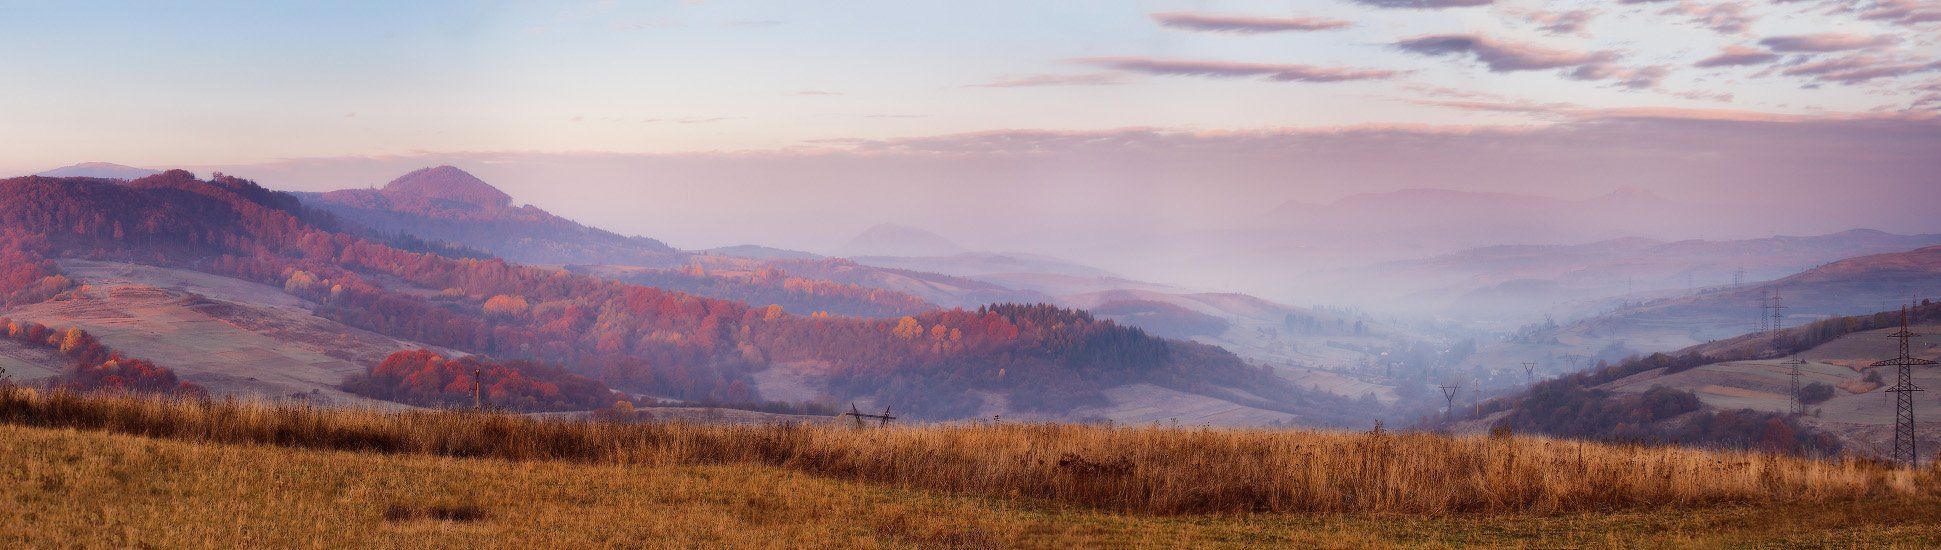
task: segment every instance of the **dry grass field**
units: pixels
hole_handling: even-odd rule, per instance
[[[1811,545],[1924,547],[1941,543],[1936,471],[1910,471],[1861,462],[1817,462],[1762,455],[1596,445],[1532,438],[1023,425],[898,428],[580,424],[460,413],[347,411],[43,394],[8,389],[0,398],[0,502],[17,509],[0,517],[0,543],[31,546],[576,546],[899,547],[1277,545],[1330,547],[1492,545],[1541,547]]]

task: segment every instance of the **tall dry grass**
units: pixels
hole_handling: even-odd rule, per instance
[[[1881,497],[1931,498],[1939,492],[1935,470],[1912,471],[1858,460],[1822,461],[1772,455],[1662,447],[1617,446],[1539,438],[1190,429],[1036,424],[855,429],[838,426],[567,423],[504,415],[433,411],[407,412],[305,408],[232,401],[208,402],[37,392],[0,387],[0,422],[41,427],[69,427],[192,441],[523,460],[554,460],[625,464],[757,464],[902,487],[1007,497],[1021,496],[1117,511],[1163,514],[1248,511],[1353,514],[1543,513],[1755,502],[1828,502]]]

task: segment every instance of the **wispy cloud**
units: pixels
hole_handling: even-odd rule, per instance
[[[1009,88],[1016,87],[1077,86],[1094,86],[1123,84],[1127,81],[1123,75],[1111,73],[1084,73],[1080,74],[1035,74],[1003,79],[986,83],[969,85],[971,87]]]
[[[1895,58],[1882,55],[1856,54],[1804,63],[1787,68],[1782,73],[1791,76],[1805,76],[1820,81],[1844,84],[1856,84],[1884,78],[1891,78],[1913,74],[1941,70],[1941,61]]]
[[[1563,102],[1541,102],[1524,99],[1512,100],[1450,99],[1408,99],[1409,103],[1420,105],[1467,111],[1548,115],[1558,115],[1577,111],[1583,109],[1579,105]]]
[[[1477,34],[1446,34],[1415,37],[1395,43],[1395,47],[1404,51],[1431,56],[1472,57],[1481,62],[1492,72],[1508,72],[1561,69],[1564,77],[1576,80],[1612,80],[1619,86],[1634,89],[1655,88],[1669,71],[1664,65],[1629,67],[1618,64],[1619,54],[1609,51],[1579,52],[1553,49],[1529,44],[1504,41]]]
[[[1354,3],[1388,9],[1441,9],[1463,7],[1483,6],[1492,4],[1494,0],[1349,0]]]
[[[1353,26],[1352,22],[1338,19],[1314,17],[1297,17],[1287,18],[1205,14],[1188,12],[1151,13],[1152,18],[1163,26],[1185,30],[1245,34],[1298,31],[1316,31],[1341,29]]]
[[[1669,68],[1662,66],[1626,67],[1610,63],[1599,63],[1581,65],[1565,74],[1568,78],[1580,80],[1613,80],[1618,85],[1626,88],[1637,89],[1655,88],[1669,72]]]
[[[1718,54],[1696,62],[1693,66],[1705,68],[1767,64],[1779,60],[1779,55],[1762,49],[1735,45],[1730,45]]]
[[[1896,44],[1900,39],[1886,35],[1871,36],[1843,33],[1821,33],[1817,34],[1778,36],[1766,38],[1759,43],[1777,52],[1805,52],[1820,53],[1874,48]]]
[[[661,123],[668,122],[680,124],[701,124],[712,123],[730,119],[733,117],[719,116],[691,116],[687,117],[668,118],[654,117],[642,118],[639,122],[646,123]],[[580,120],[580,117],[575,117],[576,122]]]
[[[1223,78],[1265,77],[1270,80],[1286,82],[1331,82],[1385,79],[1401,73],[1391,70],[1338,67],[1326,67],[1296,64],[1274,64],[1219,61],[1158,59],[1145,57],[1092,57],[1075,59],[1080,63],[1125,71],[1159,75],[1192,76]]]
[[[1393,44],[1403,51],[1431,56],[1461,56],[1472,55],[1494,72],[1507,72],[1564,68],[1615,60],[1616,54],[1608,52],[1574,52],[1550,49],[1533,45],[1503,41],[1476,34],[1443,34],[1414,37]]]
[[[1664,10],[1666,14],[1687,16],[1693,21],[1719,33],[1734,34],[1745,32],[1757,20],[1749,11],[1750,5],[1744,2],[1727,2],[1710,4],[1697,2],[1690,0],[1680,0],[1677,4]]]
[[[1538,30],[1553,34],[1581,34],[1590,22],[1600,15],[1600,11],[1589,9],[1581,9],[1562,11],[1539,10],[1508,10],[1512,14],[1538,25]]]
[[[1931,1],[1909,0],[1875,0],[1870,8],[1859,14],[1862,19],[1885,21],[1900,25],[1914,25],[1928,23],[1941,22],[1941,5]]]

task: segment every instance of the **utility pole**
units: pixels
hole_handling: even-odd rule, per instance
[[[1473,395],[1473,399],[1472,399],[1475,410],[1475,416],[1480,419],[1482,415],[1481,410],[1481,400],[1482,396],[1480,388],[1472,389]]]
[[[1924,391],[1913,384],[1911,377],[1911,366],[1935,366],[1935,362],[1910,356],[1909,340],[1916,335],[1909,330],[1908,310],[1904,305],[1901,316],[1901,330],[1888,336],[1899,340],[1899,353],[1897,358],[1872,363],[1873,367],[1892,366],[1897,367],[1897,384],[1885,391],[1896,393],[1896,425],[1892,459],[1901,461],[1908,467],[1918,466],[1919,460],[1915,437],[1915,421],[1913,409],[1913,392]]]
[[[474,406],[476,411],[483,411],[482,398],[482,369],[475,368],[474,377]]]
[[[1453,419],[1453,402],[1454,398],[1459,392],[1461,386],[1457,384],[1445,384],[1439,386],[1446,399],[1446,410],[1445,414],[1446,418]]]
[[[1801,389],[1800,380],[1802,373],[1801,367],[1808,363],[1796,357],[1786,363],[1790,368],[1788,373],[1790,378],[1790,413],[1797,416],[1805,414],[1805,405],[1800,396]]]

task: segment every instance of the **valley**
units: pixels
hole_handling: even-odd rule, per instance
[[[8,548],[1941,548],[1941,97],[1941,0],[1422,0],[1046,2],[475,2],[0,1],[0,362],[0,550]]]

